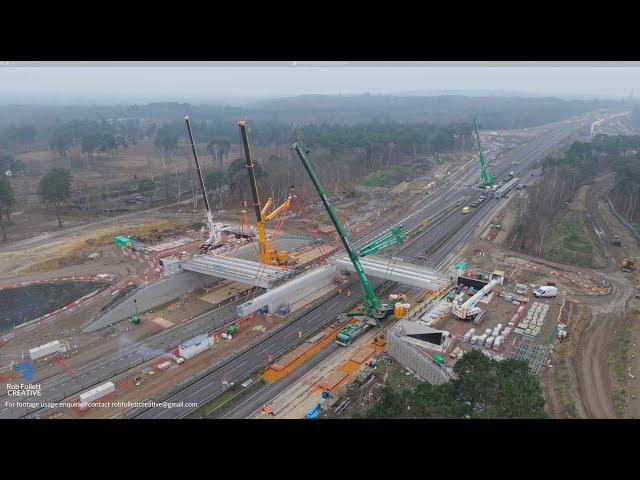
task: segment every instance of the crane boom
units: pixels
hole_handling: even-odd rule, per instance
[[[357,255],[350,242],[347,233],[339,219],[337,214],[320,182],[318,177],[307,156],[309,149],[296,141],[293,146],[319,195],[334,225],[357,274],[364,291],[363,306],[366,314],[373,317],[377,320],[380,326],[379,319],[386,317],[392,308],[387,304],[382,304],[378,298],[366,275]]]
[[[248,129],[246,121],[238,121],[245,155],[245,166],[248,172],[256,218],[256,227],[260,252],[260,259],[263,264],[287,264],[290,259],[285,251],[278,252],[274,250],[268,245],[266,235],[265,222],[271,220],[283,212],[287,211],[291,203],[293,196],[293,189],[285,202],[270,213],[266,213],[272,204],[272,198],[269,198],[263,207],[261,205],[255,171],[255,165],[253,160],[248,137]]]
[[[498,285],[503,283],[503,276],[496,276],[474,295],[461,305],[460,305],[458,301],[454,301],[452,311],[457,318],[465,319],[476,316],[481,310],[475,306],[488,292]]]
[[[209,231],[209,237],[206,244],[218,243],[220,240],[220,236],[218,228],[221,225],[213,223],[213,216],[208,199],[204,181],[197,154],[192,132],[188,116],[185,116],[185,120],[189,138],[195,163],[202,194],[204,199],[207,218],[207,227]]]
[[[246,121],[238,121],[238,126],[239,126],[245,154],[245,166],[248,171],[253,199],[256,218],[258,222],[263,222],[262,211],[254,168],[255,168],[252,157],[248,137],[248,131]]]
[[[481,144],[480,137],[477,124],[477,120],[478,119],[474,118],[474,131],[476,139],[479,155],[481,166],[481,186],[484,187],[493,185],[495,181],[495,177],[489,176],[487,172],[486,161],[483,152]]]
[[[360,249],[357,253],[359,257],[362,257],[373,254],[394,245],[402,242],[406,239],[406,235],[402,234],[405,226],[401,225],[375,239]]]

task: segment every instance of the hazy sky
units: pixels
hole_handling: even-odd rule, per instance
[[[385,93],[449,90],[490,90],[552,95],[587,95],[627,97],[634,88],[640,94],[640,62],[574,62],[415,62],[411,63],[377,62],[200,62],[12,62],[0,61],[0,102],[5,103],[61,103],[73,101],[96,103],[121,100],[129,102],[166,101],[198,101],[283,96],[316,93],[336,94]]]

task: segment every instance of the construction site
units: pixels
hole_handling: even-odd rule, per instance
[[[237,121],[237,140],[248,187],[245,198],[231,211],[214,208],[201,163],[201,148],[188,116],[184,118],[184,135],[197,176],[197,210],[176,213],[173,205],[164,205],[22,239],[0,248],[0,378],[3,388],[0,418],[128,419],[199,418],[310,419],[362,416],[379,401],[387,384],[404,390],[425,382],[436,386],[457,380],[456,364],[474,350],[496,362],[521,359],[543,386],[548,415],[560,415],[573,394],[555,373],[573,358],[595,361],[572,340],[598,338],[598,327],[584,325],[581,315],[627,310],[627,303],[637,301],[639,284],[634,258],[640,258],[639,236],[604,198],[613,177],[601,177],[578,195],[568,210],[590,212],[605,267],[581,267],[518,252],[506,244],[530,189],[545,180],[539,162],[581,136],[591,136],[622,121],[608,112],[594,112],[539,127],[509,131],[482,130],[474,120],[471,150],[459,152],[446,162],[431,157],[428,167],[416,160],[385,172],[380,186],[354,185],[349,191],[329,193],[322,181],[326,163],[301,140],[290,145],[290,155],[305,177],[293,178],[285,198],[277,198],[257,171],[249,118]],[[577,401],[575,417],[615,416],[613,399]],[[575,388],[596,388],[596,370],[585,363],[574,380]],[[626,412],[636,412],[634,384],[624,384]],[[296,192],[297,181],[312,185],[316,198],[303,201]],[[25,384],[40,384],[40,395],[32,397]]]

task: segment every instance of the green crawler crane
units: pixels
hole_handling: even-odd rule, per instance
[[[334,225],[357,274],[365,295],[362,300],[363,310],[366,316],[374,319],[377,326],[381,328],[381,321],[393,312],[393,306],[379,300],[360,263],[359,256],[364,256],[374,253],[404,240],[402,234],[403,226],[398,227],[371,242],[358,252],[354,250],[350,242],[346,231],[339,219],[307,156],[309,149],[296,141],[293,146],[319,195]],[[367,327],[367,319],[361,319],[354,324],[348,325],[337,334],[336,341],[340,344],[346,346],[352,343],[355,338],[364,332]]]
[[[486,162],[483,152],[480,140],[480,136],[478,130],[477,119],[474,118],[474,131],[476,139],[479,155],[481,166],[481,181],[480,185],[482,188],[491,187],[495,182],[495,176],[488,176]]]

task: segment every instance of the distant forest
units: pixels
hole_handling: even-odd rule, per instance
[[[34,125],[38,135],[48,137],[55,126],[75,119],[99,121],[136,120],[146,125],[153,122],[160,125],[181,120],[187,113],[196,121],[203,121],[216,130],[218,137],[230,137],[235,131],[235,121],[248,117],[256,127],[270,125],[277,129],[315,124],[353,125],[363,123],[432,123],[439,124],[471,122],[475,115],[484,129],[516,129],[540,125],[559,120],[595,109],[613,106],[616,102],[600,100],[578,100],[568,101],[552,98],[500,97],[471,97],[451,95],[437,96],[363,95],[354,96],[307,95],[262,101],[243,106],[213,105],[194,105],[173,102],[153,103],[145,105],[68,106],[6,105],[0,110],[0,129],[13,125]]]
[[[574,142],[563,155],[556,157],[548,157],[542,163],[542,171],[545,181],[541,182],[530,189],[529,200],[510,237],[510,247],[517,250],[534,252],[538,255],[542,254],[555,217],[566,210],[566,206],[574,197],[579,187],[593,181],[600,173],[612,170],[615,174],[615,187],[610,194],[610,198],[620,212],[631,221],[640,225],[640,136],[609,136],[602,134],[596,134],[591,142]]]
[[[256,149],[268,190],[277,197],[286,196],[293,176],[306,178],[292,159],[289,145],[299,140],[311,147],[317,159],[322,159],[321,176],[328,191],[337,192],[350,187],[372,172],[387,169],[408,159],[455,151],[473,150],[472,121],[477,116],[481,129],[516,129],[554,122],[595,109],[613,106],[613,101],[567,101],[551,98],[439,96],[397,96],[364,94],[356,96],[309,95],[261,101],[241,106],[219,105],[194,105],[168,102],[143,105],[83,106],[49,106],[7,105],[0,109],[0,159],[4,170],[31,176],[44,174],[44,164],[33,167],[18,160],[19,155],[29,152],[50,150],[52,166],[62,166],[78,173],[91,170],[108,171],[110,162],[119,158],[134,144],[152,145],[163,165],[146,174],[167,197],[174,195],[180,200],[186,185],[195,185],[192,172],[177,172],[176,161],[189,155],[183,117],[188,114],[196,141],[207,146],[204,152],[211,160],[205,169],[216,198],[223,203],[246,197],[247,193],[242,177],[237,171],[242,162],[238,154],[239,148],[238,119],[249,119],[251,142]],[[298,194],[313,193],[304,179]],[[89,209],[89,200],[81,202]]]

